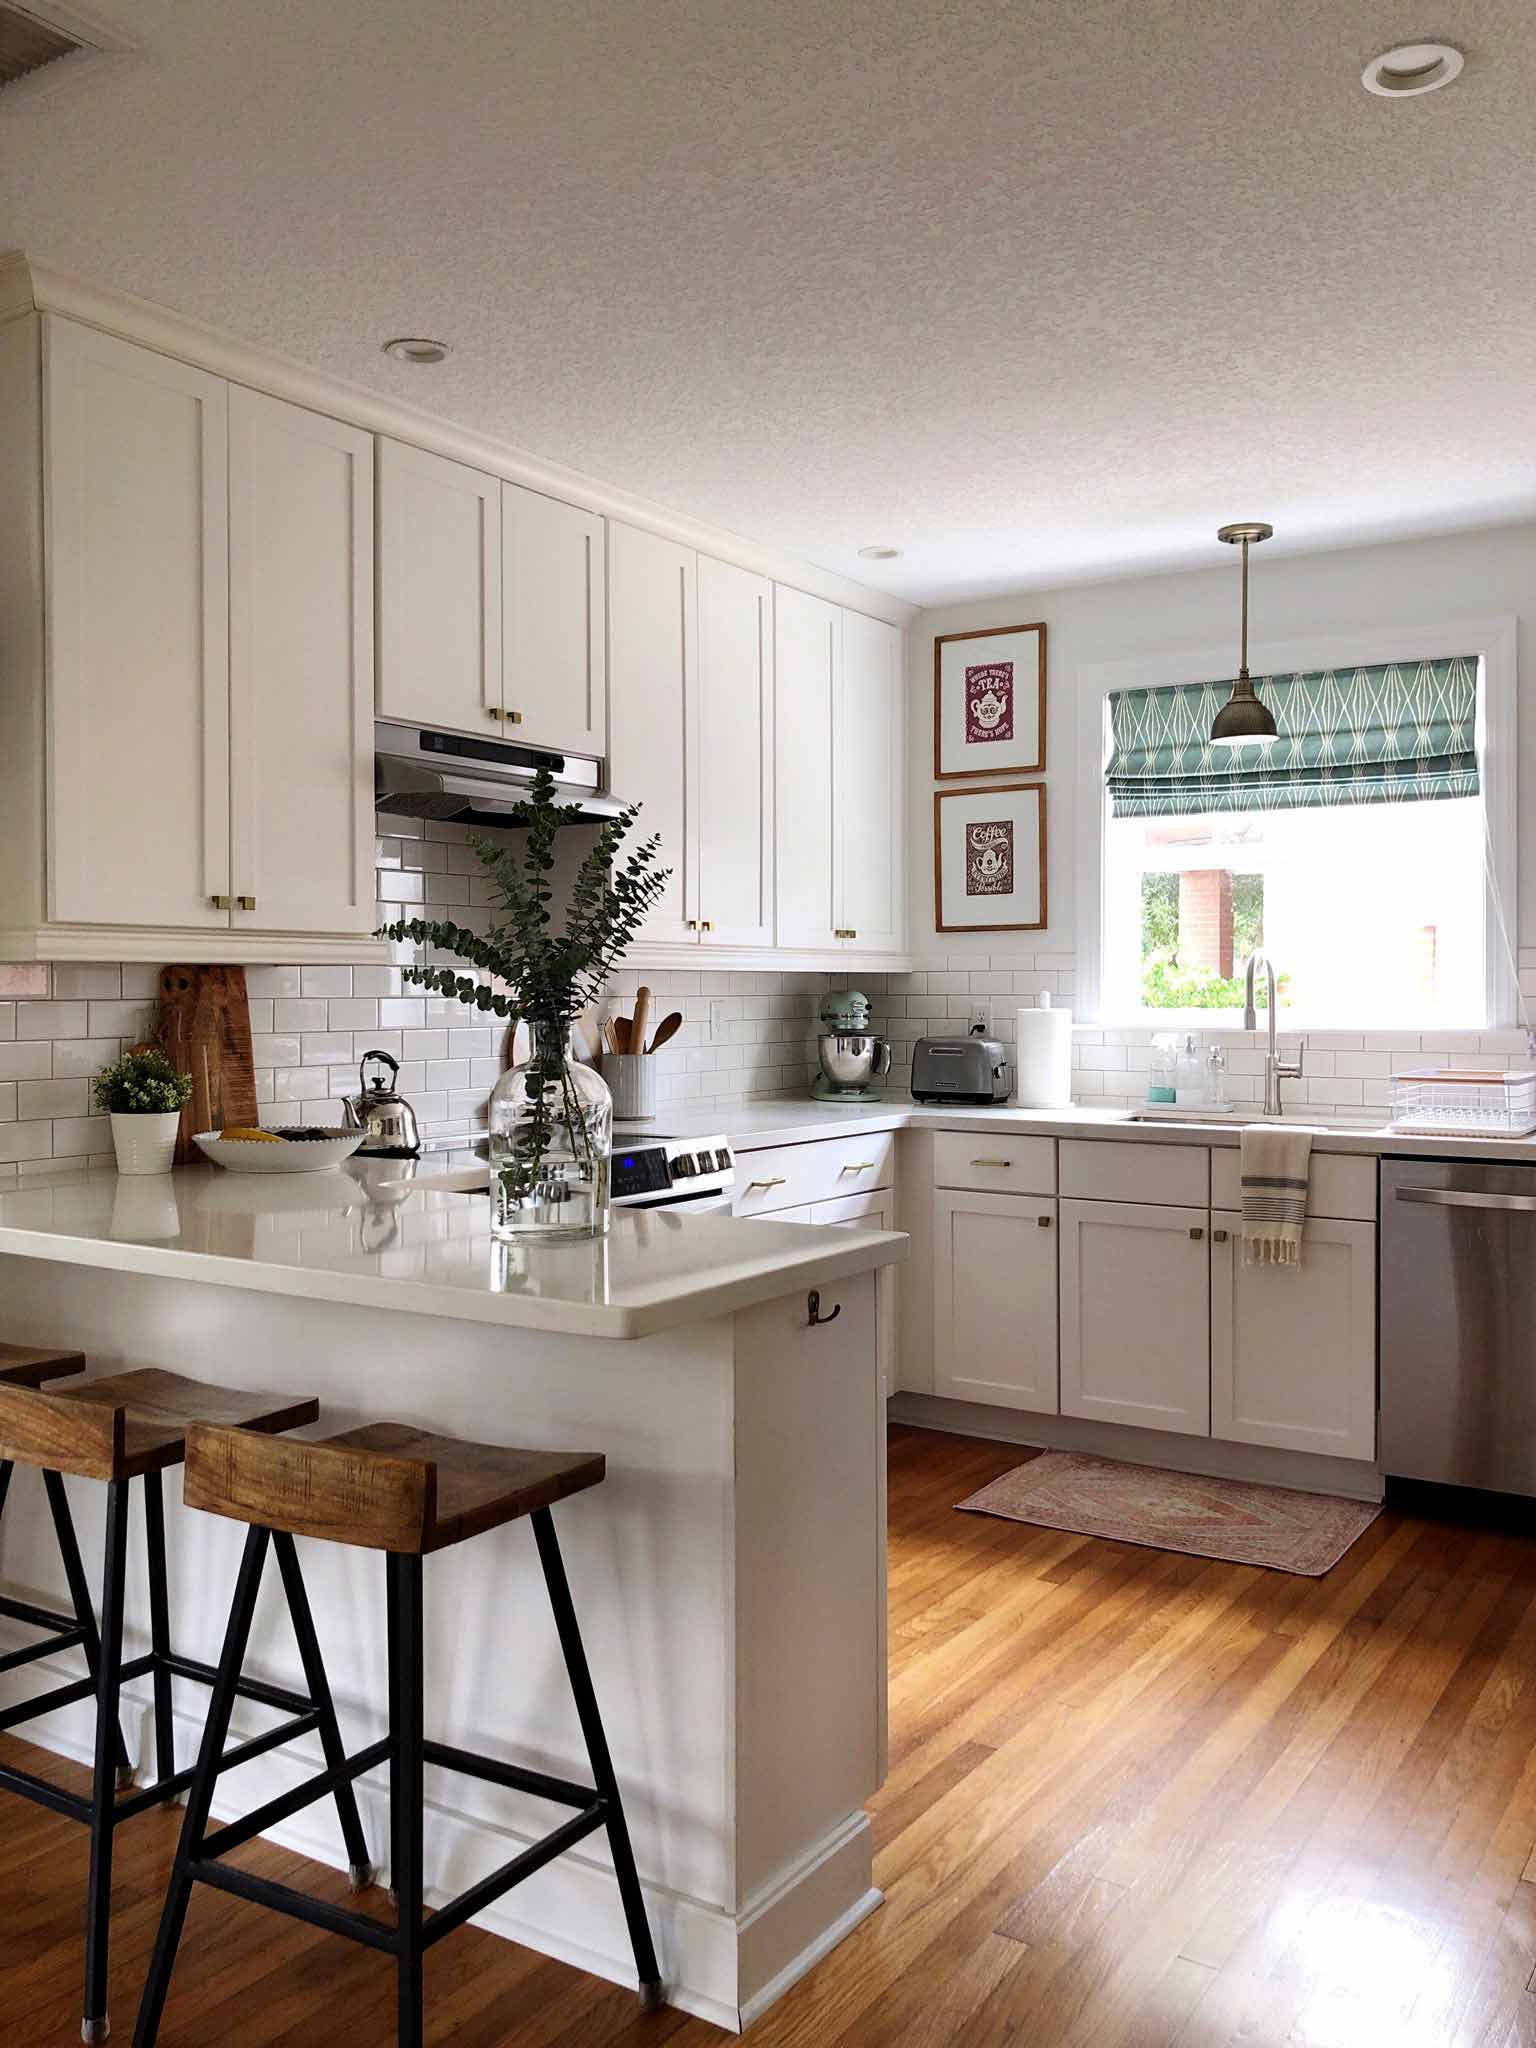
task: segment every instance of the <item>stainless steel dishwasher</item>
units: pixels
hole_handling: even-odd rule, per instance
[[[1536,1166],[1459,1161],[1384,1159],[1381,1166],[1379,1464],[1389,1475],[1536,1496]]]

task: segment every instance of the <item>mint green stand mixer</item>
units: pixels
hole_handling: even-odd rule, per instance
[[[822,1000],[819,1017],[823,1029],[817,1040],[821,1070],[813,1083],[812,1094],[818,1100],[853,1104],[879,1101],[877,1085],[890,1071],[892,1052],[889,1040],[870,1030],[869,999],[860,991],[829,992]]]

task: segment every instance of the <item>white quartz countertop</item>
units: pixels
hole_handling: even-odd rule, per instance
[[[0,1253],[586,1337],[635,1338],[724,1314],[894,1262],[906,1255],[903,1233],[732,1218],[728,1215],[615,1209],[609,1236],[591,1243],[527,1248],[503,1244],[492,1236],[486,1196],[436,1191],[383,1195],[382,1183],[401,1174],[398,1162],[354,1163],[333,1172],[248,1177],[197,1165],[159,1176],[120,1177],[110,1171],[44,1175],[0,1195]]]
[[[1142,1124],[1126,1109],[1082,1106],[1051,1110],[1031,1110],[1008,1104],[986,1107],[918,1105],[903,1099],[850,1107],[794,1098],[695,1111],[663,1112],[653,1128],[682,1138],[724,1131],[738,1153],[855,1134],[895,1130],[971,1130],[982,1126],[1061,1138],[1107,1137],[1141,1143],[1237,1147],[1242,1121],[1159,1120]],[[1280,1120],[1287,1126],[1312,1130],[1314,1150],[1370,1156],[1468,1158],[1536,1164],[1536,1137],[1509,1140],[1405,1134],[1363,1121],[1320,1122],[1315,1116],[1288,1115]]]

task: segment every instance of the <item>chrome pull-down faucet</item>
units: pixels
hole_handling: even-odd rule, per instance
[[[1245,970],[1244,1030],[1253,1031],[1258,1029],[1255,1001],[1255,975],[1261,965],[1265,976],[1267,999],[1267,1046],[1265,1058],[1263,1112],[1268,1118],[1282,1115],[1281,1083],[1283,1079],[1303,1077],[1302,1050],[1299,1046],[1295,1060],[1281,1059],[1277,1044],[1278,1006],[1275,970],[1266,952],[1257,947],[1248,957]]]

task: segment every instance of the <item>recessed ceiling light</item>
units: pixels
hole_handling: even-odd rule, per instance
[[[1372,60],[1362,71],[1362,83],[1369,92],[1384,97],[1417,96],[1434,91],[1452,82],[1463,70],[1464,54],[1452,45],[1436,42],[1397,45]]]
[[[887,545],[872,545],[860,548],[858,552],[861,558],[873,560],[889,560],[899,558],[903,552],[901,548]]]
[[[383,352],[394,359],[417,365],[430,365],[442,362],[450,352],[449,345],[442,341],[420,337],[398,337],[383,343]]]

